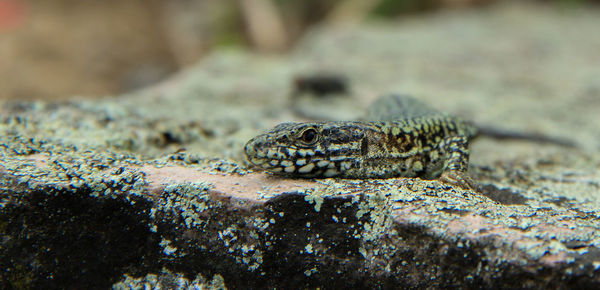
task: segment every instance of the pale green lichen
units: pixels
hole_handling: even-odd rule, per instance
[[[304,275],[308,277],[309,277],[314,274],[319,272],[317,268],[316,267],[312,267],[314,268],[309,269],[305,271],[304,270]]]
[[[314,204],[314,208],[316,212],[319,212],[323,203],[324,199],[322,196],[312,195],[309,194],[304,196],[304,200],[309,203],[312,204]]]
[[[230,251],[233,251],[233,249],[229,247],[231,244],[237,240],[237,237],[234,232],[235,228],[230,227],[218,232],[218,236],[223,242],[225,247],[229,248]]]
[[[242,242],[238,237],[241,231],[235,226],[231,226],[218,232],[218,236],[229,253],[231,253],[237,263],[245,265],[249,271],[255,271],[259,269],[263,262],[263,251],[257,247],[256,240],[251,240],[248,242]],[[258,235],[253,235],[258,239]]]
[[[225,283],[223,277],[220,275],[214,275],[211,280],[206,279],[198,273],[193,280],[187,279],[183,273],[173,273],[166,269],[163,269],[161,273],[157,274],[150,273],[138,278],[125,274],[122,280],[112,285],[112,289],[117,290],[132,290],[155,289],[163,289],[174,286],[173,284],[177,285],[178,289],[217,289],[222,290],[226,289]]]
[[[312,244],[307,244],[305,247],[305,252],[309,254],[312,254],[313,252],[313,248]]]
[[[164,200],[164,204],[159,205],[159,208],[163,210],[169,210],[181,215],[184,219],[185,225],[189,228],[198,227],[204,224],[206,221],[200,214],[211,207],[209,200],[208,192],[213,186],[212,184],[200,181],[198,182],[179,184],[172,184],[165,187],[163,195]]]
[[[168,256],[174,255],[177,250],[177,248],[172,246],[171,245],[172,242],[169,240],[163,238],[159,244],[163,249],[163,253]]]

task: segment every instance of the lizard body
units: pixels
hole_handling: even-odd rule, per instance
[[[440,177],[445,181],[468,188],[472,187],[472,183],[465,174],[468,166],[469,151],[468,146],[469,140],[477,135],[476,127],[459,119],[438,112],[410,97],[393,95],[380,98],[369,108],[366,121],[352,121],[293,123],[283,123],[266,133],[255,137],[246,144],[245,151],[249,161],[256,166],[276,174],[298,177],[386,178],[393,177],[421,177],[429,179]]]

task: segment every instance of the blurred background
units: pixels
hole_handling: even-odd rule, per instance
[[[143,87],[161,80],[199,61],[213,50],[224,49],[248,50],[263,54],[286,55],[311,27],[318,25],[335,25],[359,23],[365,21],[384,21],[407,17],[417,17],[442,10],[461,9],[484,9],[489,5],[510,0],[222,0],[172,0],[168,1],[150,0],[55,0],[51,1],[33,0],[0,0],[0,99],[59,99],[113,95]],[[562,9],[584,8],[591,5],[598,6],[599,0],[528,0],[539,5],[552,5]]]

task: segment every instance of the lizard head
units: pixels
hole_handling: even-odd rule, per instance
[[[344,171],[350,169],[360,158],[364,138],[364,133],[359,124],[352,122],[318,122],[314,123],[285,123],[278,125],[270,131],[251,139],[245,146],[245,152],[248,159],[253,165],[273,173],[302,177],[330,177],[342,175]]]

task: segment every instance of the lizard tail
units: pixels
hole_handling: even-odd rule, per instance
[[[531,132],[518,132],[509,130],[505,130],[492,127],[484,126],[477,125],[478,133],[477,131],[477,136],[487,136],[495,139],[508,140],[520,140],[559,145],[561,146],[574,148],[579,146],[576,143],[570,140],[563,138],[545,135],[537,133]]]

